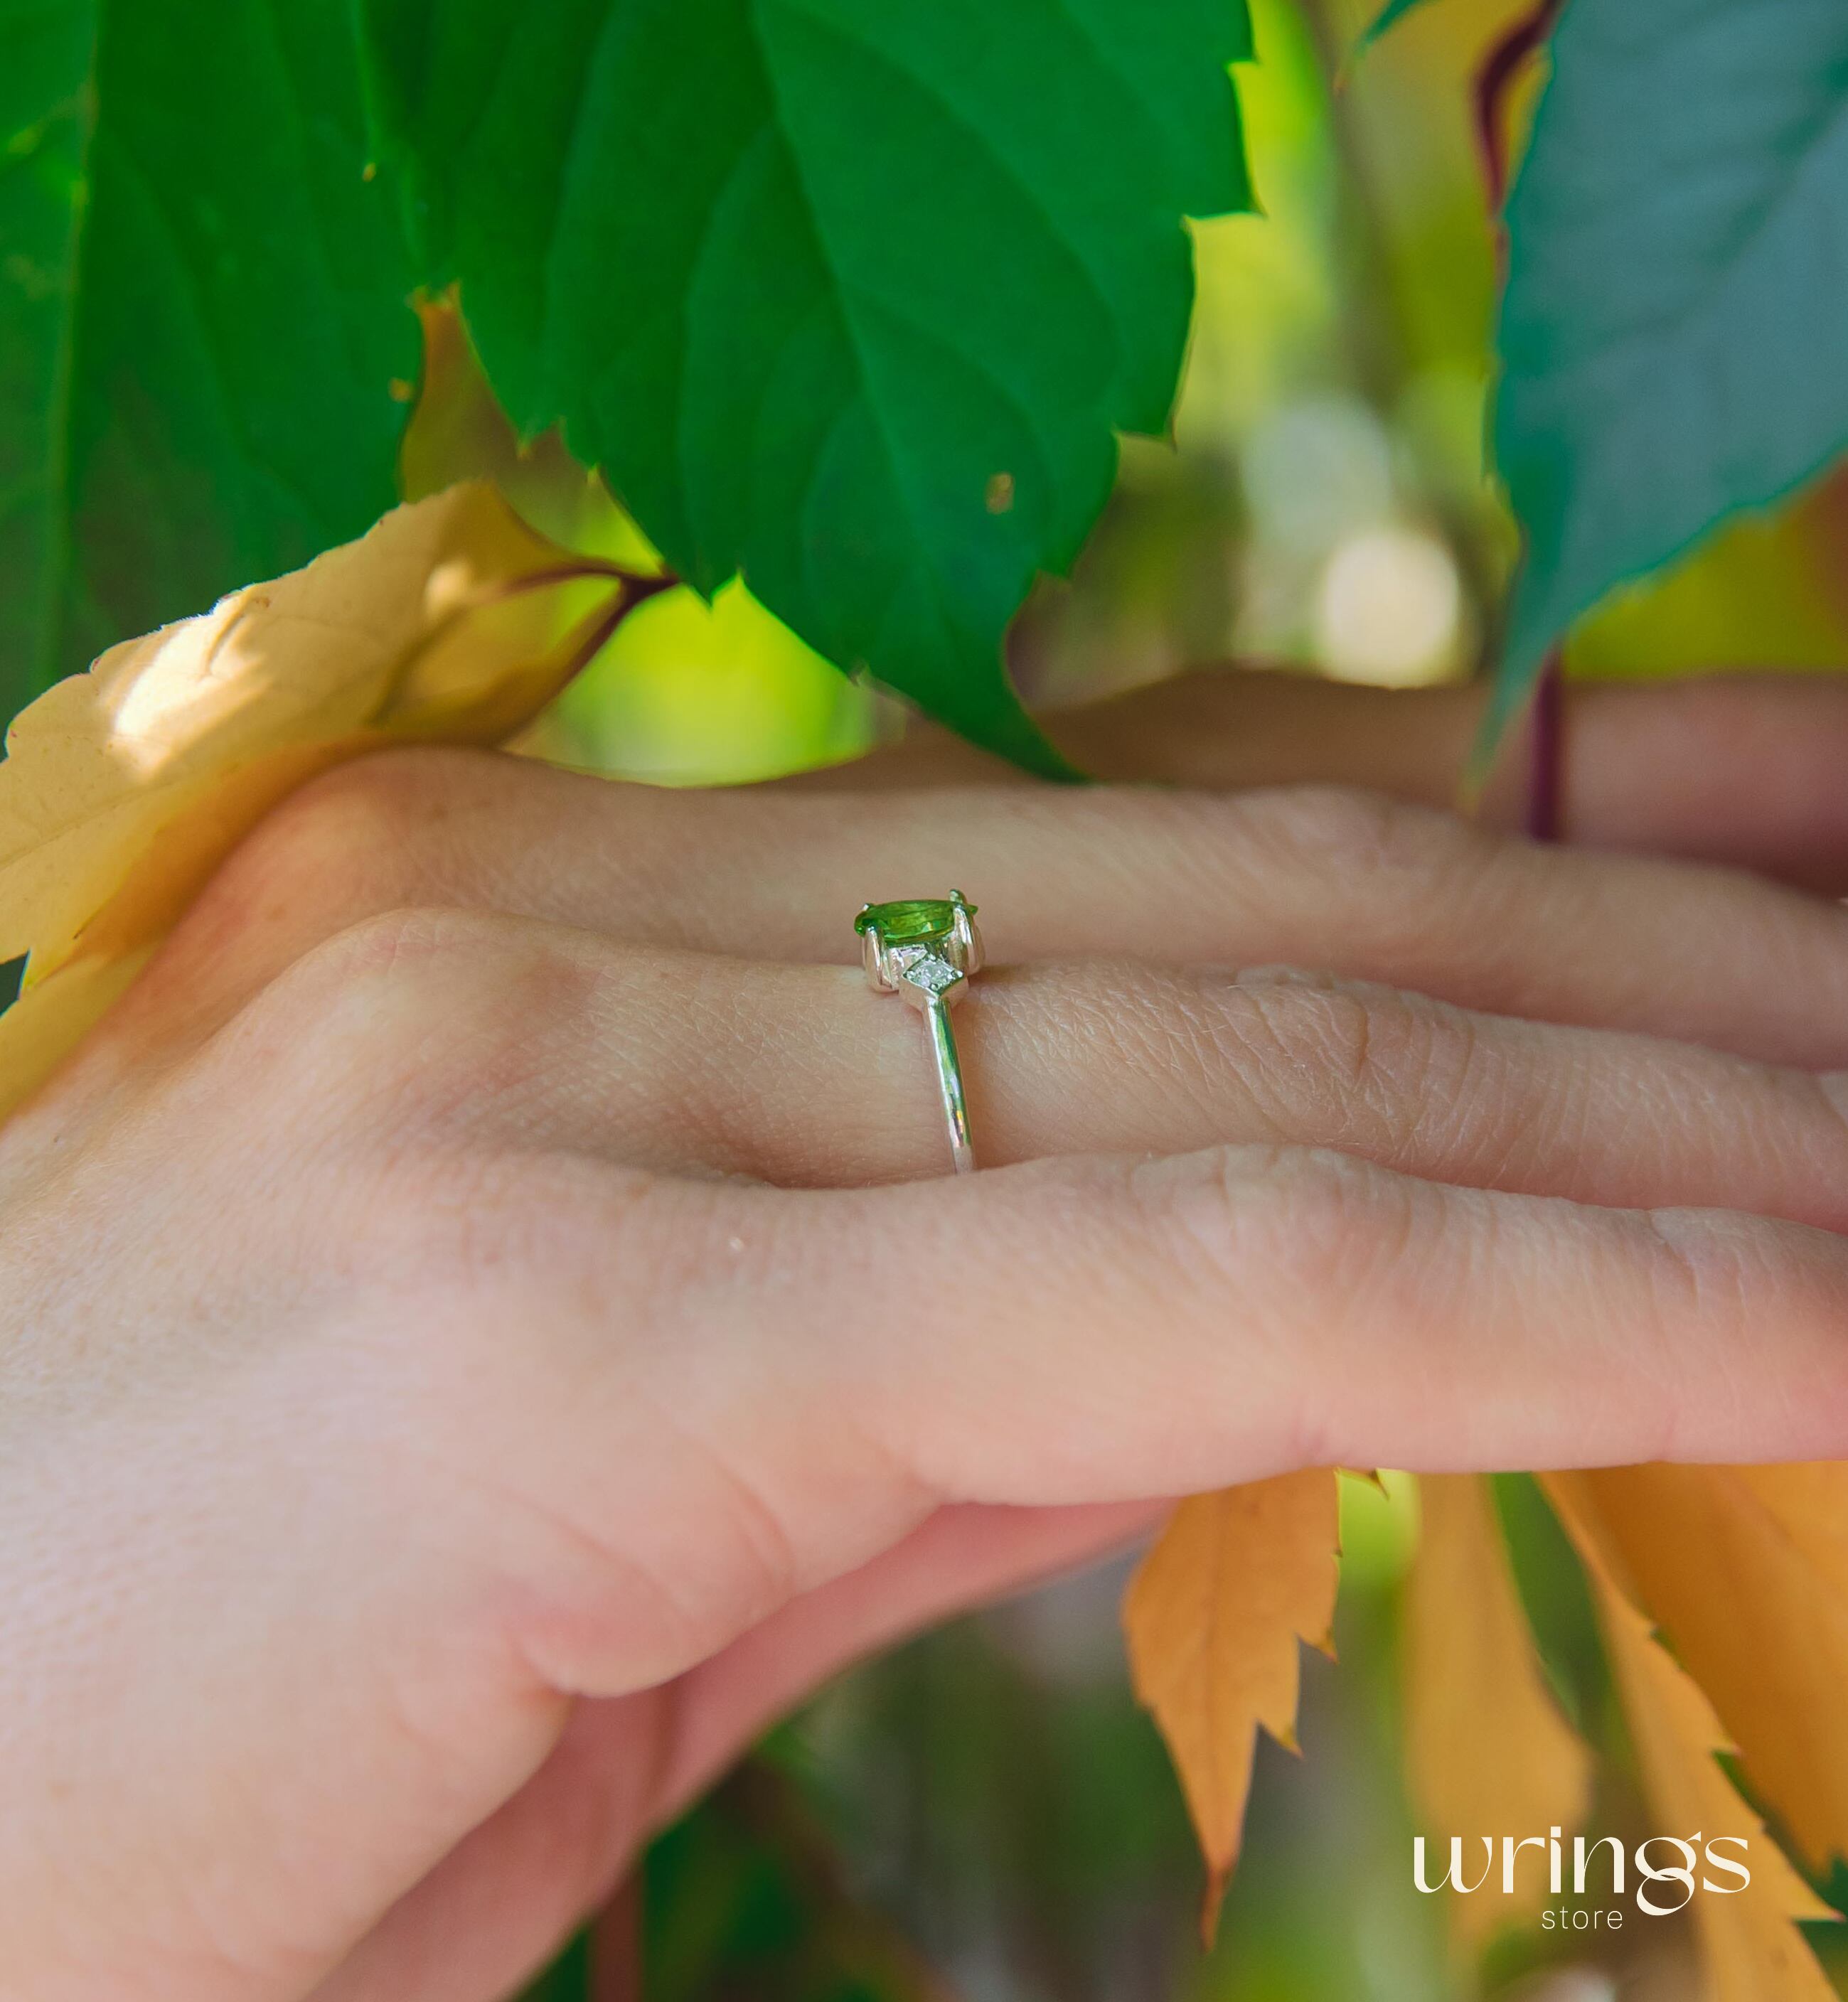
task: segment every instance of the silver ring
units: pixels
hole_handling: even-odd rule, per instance
[[[925,1015],[927,1045],[934,1062],[948,1132],[953,1170],[959,1174],[975,1169],[962,1078],[949,1010],[983,962],[980,936],[973,922],[976,909],[958,890],[945,898],[911,899],[865,905],[854,920],[868,983],[878,992],[900,993]]]

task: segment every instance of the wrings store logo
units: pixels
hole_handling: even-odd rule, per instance
[[[1650,1917],[1667,1917],[1685,1909],[1698,1893],[1735,1896],[1749,1886],[1748,1839],[1742,1836],[1704,1836],[1700,1831],[1688,1838],[1657,1834],[1638,1841],[1630,1854],[1616,1836],[1574,1837],[1570,1851],[1570,1896],[1584,1898],[1595,1875],[1609,1876],[1591,1894],[1619,1898],[1633,1894],[1638,1910]],[[1545,1868],[1550,1896],[1563,1899],[1567,1872],[1561,1829],[1556,1825],[1546,1836],[1481,1836],[1482,1866],[1470,1882],[1475,1851],[1460,1836],[1450,1837],[1448,1871],[1432,1882],[1425,1836],[1414,1838],[1413,1874],[1417,1890],[1431,1896],[1447,1888],[1460,1895],[1516,1896],[1518,1868],[1525,1875]],[[1540,1923],[1546,1930],[1618,1930],[1626,1916],[1621,1906],[1594,1909],[1560,1903],[1546,1906]],[[1542,1854],[1524,1861],[1529,1849]]]

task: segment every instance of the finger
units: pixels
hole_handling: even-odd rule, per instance
[[[1595,846],[1652,851],[1753,868],[1838,895],[1848,888],[1848,804],[1838,776],[1848,755],[1848,685],[1826,676],[1731,673],[1664,682],[1568,684],[1560,802],[1563,838]],[[1203,789],[1330,783],[1375,790],[1407,801],[1453,806],[1486,696],[1480,685],[1408,691],[1356,688],[1299,675],[1205,668],[1124,695],[1042,718],[1055,742],[1081,769],[1106,780],[1160,781]],[[918,726],[900,748],[793,783],[847,787],[1007,783],[1010,768],[939,731]],[[1525,732],[1514,731],[1500,757],[1483,808],[1491,825],[1521,825],[1528,800]]]
[[[705,1788],[770,1723],[853,1661],[926,1625],[1036,1583],[1127,1542],[1151,1526],[1166,1505],[1136,1503],[1091,1509],[1023,1510],[955,1507],[939,1511],[894,1548],[796,1601],[672,1687],[578,1704],[551,1754],[531,1781],[400,1901],[314,1997],[317,2002],[485,2002],[508,1993],[610,1895],[640,1842]]]
[[[1848,1085],[1676,1041],[1479,1015],[1401,992],[1269,970],[1242,975],[1109,965],[985,971],[954,1012],[980,1158],[993,1165],[1063,1153],[1179,1153],[1224,1141],[1334,1147],[1421,1177],[1612,1205],[1714,1204],[1848,1229]],[[295,1051],[289,1095],[304,1123],[392,1145],[579,1153],[672,1173],[724,1173],[790,1185],[847,1185],[941,1174],[947,1148],[921,1014],[898,999],[870,992],[858,969],[784,968],[618,947],[600,936],[508,919],[439,915],[330,950],[271,992],[240,1038]]]
[[[317,1983],[306,2002],[503,2002],[534,1976],[607,1897],[648,1832],[651,1780],[673,1701],[669,1689],[576,1704],[540,1771],[403,1895],[329,1976]]]
[[[1029,1508],[950,1506],[938,1510],[903,1542],[868,1564],[810,1592],[691,1672],[683,1681],[672,1751],[661,1770],[655,1811],[662,1818],[682,1810],[757,1735],[849,1663],[945,1619],[1012,1595],[1130,1546],[1151,1529],[1172,1504],[1166,1498],[1088,1507]]]
[[[376,912],[424,903],[492,909],[666,945],[782,960],[854,958],[851,916],[867,898],[962,886],[979,904],[992,958],[1074,958],[1095,953],[1181,964],[1292,962],[1430,992],[1482,1010],[1679,1034],[1763,1057],[1815,1064],[1848,1061],[1848,918],[1833,905],[1738,874],[1545,849],[1473,831],[1450,816],[1349,793],[1288,792],[1216,796],[1047,789],[901,794],[878,803],[791,793],[659,794],[478,755],[434,753],[366,760],[298,798],[234,860],[169,951],[164,1012],[181,1033],[194,1033],[326,937]]]
[[[575,1705],[545,1763],[520,1791],[473,1830],[383,1917],[338,1966],[316,1985],[306,2002],[502,2002],[539,1971],[611,1891],[648,1829],[651,1774],[673,1700],[665,1689]]]
[[[524,1297],[522,1341],[469,1350],[466,1424],[491,1426],[497,1480],[563,1522],[610,1526],[620,1557],[576,1562],[533,1588],[521,1648],[555,1688],[605,1696],[645,1687],[716,1651],[788,1599],[859,1566],[948,1503],[1086,1506],[1211,1489],[1306,1466],[1380,1463],[1438,1472],[1683,1460],[1835,1459],[1848,1449],[1848,1243],[1803,1226],[1711,1210],[1616,1210],[1422,1181],[1343,1156],[1300,1149],[1233,1146],[1150,1161],[1083,1157],[897,1188],[799,1193],[536,1168],[521,1214],[474,1222],[528,1243],[543,1217],[546,1255]],[[637,1594],[636,1578],[672,1582],[672,1604]],[[648,1331],[646,1341],[612,1341],[613,1324]]]
[[[1053,1162],[910,1188],[808,1194],[679,1191],[745,1249],[704,1269],[687,1310],[701,1321],[774,1261],[784,1282],[759,1302],[753,1340],[813,1371],[819,1421],[866,1440],[939,1498],[1042,1505],[1199,1491],[1299,1466],[1388,1464],[1435,1471],[1679,1460],[1837,1458],[1848,1443],[1848,1243],[1805,1226],[1711,1210],[1619,1210],[1427,1183],[1332,1153],[1248,1146],[1145,1162]],[[954,1291],[921,1298],[895,1282],[910,1274],[947,1275]]]

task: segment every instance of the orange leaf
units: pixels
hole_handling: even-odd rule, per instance
[[[629,599],[631,584],[606,563],[572,556],[527,528],[491,487],[473,483],[393,511],[360,541],[330,551],[296,574],[229,595],[211,611],[110,650],[87,671],[61,682],[15,719],[0,775],[0,960],[30,954],[21,1001],[0,1018],[0,1115],[17,1104],[100,1017],[232,847],[288,790],[341,760],[395,741],[500,742],[525,724],[594,650]]]
[[[1794,1921],[1836,1917],[1797,1874],[1732,1784],[1714,1755],[1731,1749],[1713,1707],[1696,1682],[1667,1652],[1622,1581],[1616,1541],[1602,1517],[1596,1484],[1582,1474],[1545,1476],[1546,1488],[1589,1576],[1615,1680],[1628,1721],[1645,1791],[1661,1833],[1682,1837],[1744,1835],[1748,1845],[1749,1887],[1729,1895],[1703,1889],[1693,1898],[1693,1914],[1704,1971],[1703,2002],[1833,2002],[1836,1993]]]
[[[1755,1468],[1657,1465],[1603,1470],[1583,1477],[1628,1584],[1714,1705],[1757,1791],[1783,1819],[1802,1855],[1818,1871],[1848,1847],[1848,1466],[1829,1464]]]
[[[1311,1470],[1182,1502],[1132,1578],[1124,1603],[1124,1621],[1136,1694],[1154,1714],[1174,1758],[1209,1871],[1202,1925],[1210,1940],[1224,1888],[1238,1857],[1258,1725],[1294,1750],[1300,1638],[1327,1650],[1338,1581],[1339,1523],[1336,1477],[1329,1470]]]
[[[1405,1611],[1406,1753],[1410,1789],[1431,1829],[1442,1838],[1503,1829],[1576,1829],[1585,1813],[1592,1767],[1589,1753],[1560,1712],[1548,1686],[1517,1590],[1491,1494],[1480,1476],[1447,1475],[1420,1477],[1420,1544],[1408,1585]],[[1545,1881],[1532,1871],[1518,1878],[1514,1898],[1451,1899],[1453,1920],[1464,1938],[1478,1941],[1503,1925],[1532,1917],[1545,1902]]]

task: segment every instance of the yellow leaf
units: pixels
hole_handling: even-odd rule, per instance
[[[1327,1651],[1338,1580],[1338,1495],[1333,1472],[1315,1469],[1191,1498],[1180,1503],[1132,1578],[1124,1603],[1124,1621],[1136,1694],[1155,1716],[1173,1756],[1209,1871],[1203,1924],[1210,1937],[1221,1898],[1238,1852],[1257,1725],[1294,1750],[1300,1638]]]
[[[334,549],[291,576],[232,593],[208,612],[111,649],[86,672],[62,681],[15,719],[0,771],[0,960],[30,954],[21,1002],[0,1019],[0,1115],[12,1109],[92,1026],[236,842],[286,793],[317,772],[366,750],[408,740],[496,744],[525,724],[594,650],[639,588],[606,563],[571,555],[526,528],[490,487],[472,483],[393,511],[358,542]]]
[[[1848,1463],[1817,1462],[1742,1467],[1733,1470],[1777,1524],[1816,1577],[1820,1588],[1839,1598],[1848,1599]]]
[[[1546,1490],[1588,1571],[1606,1646],[1657,1832],[1682,1838],[1744,1836],[1751,1875],[1749,1887],[1731,1894],[1702,1889],[1691,1902],[1704,1976],[1702,2002],[1835,2002],[1836,1993],[1794,1921],[1836,1917],[1797,1874],[1718,1764],[1715,1753],[1731,1749],[1712,1706],[1696,1682],[1668,1652],[1623,1581],[1616,1540],[1603,1520],[1595,1485],[1583,1474],[1545,1476]]]
[[[1713,1704],[1734,1742],[1753,1788],[1782,1818],[1801,1854],[1818,1871],[1848,1847],[1848,1467],[1834,1464],[1750,1468],[1657,1464],[1600,1471],[1582,1477],[1626,1581]]]
[[[1422,1476],[1418,1484],[1422,1522],[1419,1551],[1408,1584],[1405,1611],[1406,1754],[1411,1792],[1438,1840],[1513,1829],[1522,1835],[1556,1826],[1570,1833],[1583,1822],[1591,1779],[1591,1756],[1560,1712],[1546,1682],[1515,1585],[1492,1495],[1481,1476]],[[1535,1871],[1518,1874],[1514,1897],[1452,1899],[1452,1920],[1463,1938],[1478,1942],[1503,1925],[1532,1918],[1545,1903],[1546,1880]]]

